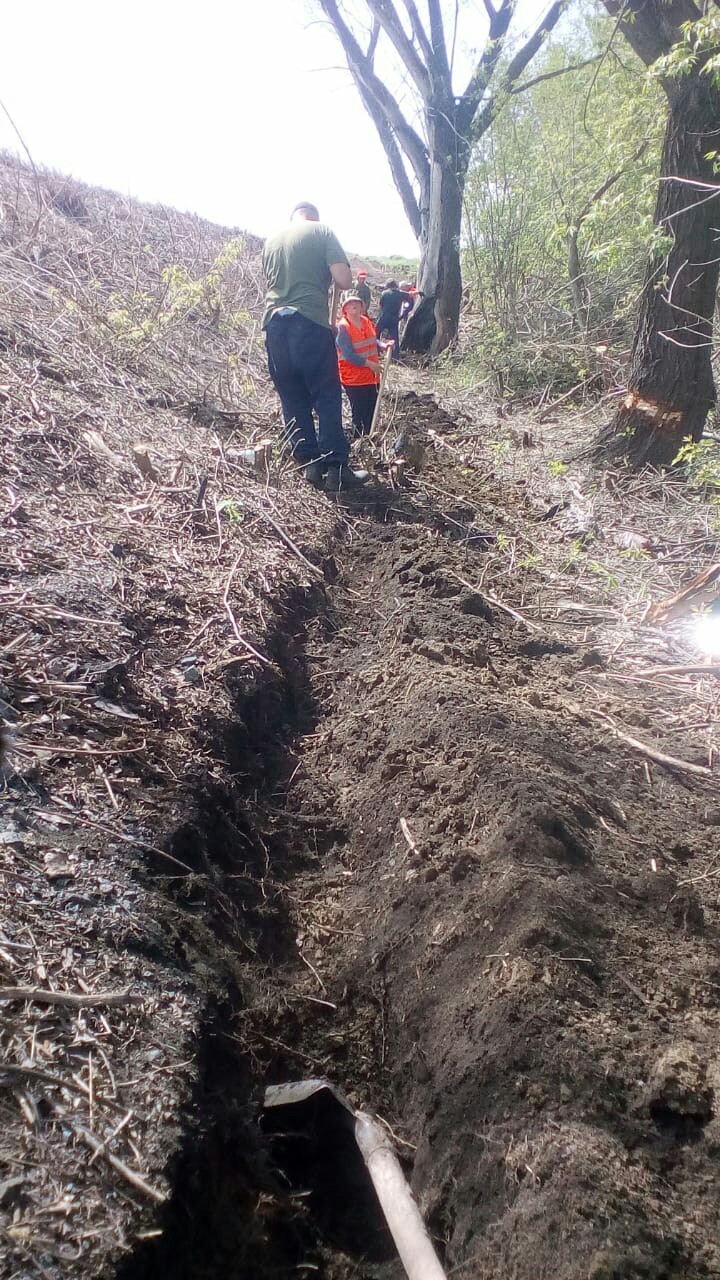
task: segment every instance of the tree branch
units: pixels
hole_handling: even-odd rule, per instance
[[[458,104],[457,119],[458,132],[467,137],[481,102],[485,95],[503,50],[504,42],[514,9],[513,0],[502,0],[497,12],[487,5],[490,18],[490,27],[488,41]]]
[[[574,221],[578,229],[587,216],[595,203],[615,185],[627,170],[629,166],[637,162],[642,156],[648,145],[648,141],[644,140],[629,159],[625,166],[607,178],[589,197],[585,204],[575,217]]]
[[[364,105],[374,123],[387,157],[394,183],[402,201],[404,210],[418,241],[421,235],[421,219],[420,208],[404,165],[401,153],[391,129],[383,113],[363,85],[359,82],[358,89]]]
[[[439,0],[427,0],[429,13],[430,31],[434,59],[438,69],[440,78],[450,93],[452,92],[450,68],[448,58],[443,19]]]
[[[370,40],[367,51],[366,58],[371,65],[373,63],[381,28],[379,23],[376,19],[373,24]]]
[[[599,61],[605,57],[605,51],[579,63],[560,68],[540,75],[519,85],[514,86],[507,91],[512,95],[522,93],[538,84],[564,74],[580,70]]]
[[[363,53],[357,41],[341,15],[336,0],[319,0],[320,6],[328,18],[342,45],[350,71],[363,97],[363,101],[379,131],[378,118],[391,127],[396,142],[404,151],[421,186],[429,182],[429,161],[425,143],[404,117],[395,99],[375,72],[371,62]],[[381,141],[385,142],[381,133]]]
[[[513,86],[519,76],[538,51],[568,5],[569,0],[555,0],[542,22],[525,44],[514,56],[508,67],[505,79],[508,86]]]
[[[430,74],[403,28],[398,15],[391,0],[365,0],[368,7],[387,35],[413,79],[424,102],[429,98],[431,90]]]
[[[453,30],[450,53],[450,74],[451,84],[454,70],[456,45],[458,26],[460,0],[454,0],[454,11]]]
[[[432,49],[414,0],[404,0],[405,7],[409,16],[413,33],[425,62],[426,66],[430,67],[432,59]]]
[[[555,0],[538,27],[512,58],[503,77],[501,89],[505,94],[509,94],[525,68],[538,51],[568,5],[570,0]],[[479,113],[475,114],[467,129],[468,140],[471,144],[478,141],[491,125],[500,107],[502,99],[499,95],[493,94]],[[499,14],[503,13],[506,0],[503,0]],[[499,56],[499,52],[493,63],[492,71]],[[505,23],[505,33],[509,22],[509,17]]]

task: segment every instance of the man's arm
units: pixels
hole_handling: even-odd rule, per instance
[[[337,237],[329,228],[325,228],[325,260],[329,268],[333,283],[343,290],[351,288],[352,282],[352,273],[344,250]]]
[[[330,263],[330,270],[333,281],[339,288],[345,290],[350,288],[352,284],[352,274],[350,266],[345,262]]]

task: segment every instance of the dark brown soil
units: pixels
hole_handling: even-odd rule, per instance
[[[342,558],[341,580],[333,592],[331,637],[320,626],[308,651],[313,692],[322,710],[315,732],[295,744],[296,765],[287,798],[297,841],[320,862],[291,888],[303,955],[315,968],[315,996],[338,1004],[307,1026],[295,1013],[276,1034],[309,1054],[305,1072],[295,1050],[273,1070],[312,1075],[330,1058],[333,1078],[379,1109],[410,1147],[412,1181],[454,1276],[540,1278],[718,1276],[720,1200],[712,1168],[720,1149],[720,1121],[714,1116],[720,975],[716,892],[701,878],[717,840],[707,821],[708,787],[667,776],[660,803],[650,802],[642,759],[608,741],[567,697],[577,672],[591,672],[597,657],[584,646],[522,629],[457,581],[478,581],[483,553],[427,527],[397,524],[398,506],[385,523],[368,521]],[[416,424],[422,408],[410,401],[405,413]],[[493,512],[474,513],[492,528]]]

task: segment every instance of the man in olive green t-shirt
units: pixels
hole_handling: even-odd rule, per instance
[[[280,397],[285,424],[285,438],[310,483],[336,491],[367,482],[367,473],[352,471],[348,464],[349,446],[342,427],[342,398],[334,340],[328,314],[328,289],[333,282],[340,288],[349,288],[353,280],[347,259],[334,233],[320,221],[316,207],[305,203],[295,207],[289,227],[266,241],[263,253],[263,267],[267,284],[266,308],[263,319],[270,375]],[[318,425],[316,433],[313,411],[317,414]]]

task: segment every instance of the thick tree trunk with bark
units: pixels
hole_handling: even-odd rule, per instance
[[[713,321],[720,263],[720,194],[711,190],[718,181],[706,152],[716,150],[720,116],[720,95],[712,77],[697,72],[674,81],[664,145],[655,222],[674,236],[670,253],[649,265],[633,348],[627,394],[600,446],[602,451],[626,456],[636,464],[670,465],[685,437],[700,440],[706,419],[716,400],[711,362]]]
[[[452,107],[448,104],[433,126],[430,147],[431,160],[429,182],[420,241],[421,256],[417,287],[424,296],[419,306],[408,322],[403,340],[403,349],[435,354],[447,348],[456,339],[462,294],[460,251],[463,193],[468,164],[468,148],[459,146],[451,115]]]
[[[720,193],[709,152],[717,152],[720,127],[720,95],[715,71],[704,70],[708,54],[698,56],[691,70],[663,79],[669,106],[654,224],[671,238],[670,246],[648,268],[633,347],[627,393],[612,423],[595,443],[598,457],[623,456],[635,464],[670,465],[686,436],[699,441],[715,396],[711,361],[714,311],[717,291],[720,248]],[[650,67],[682,40],[684,30],[702,16],[703,9],[692,0],[603,0],[636,53]]]

